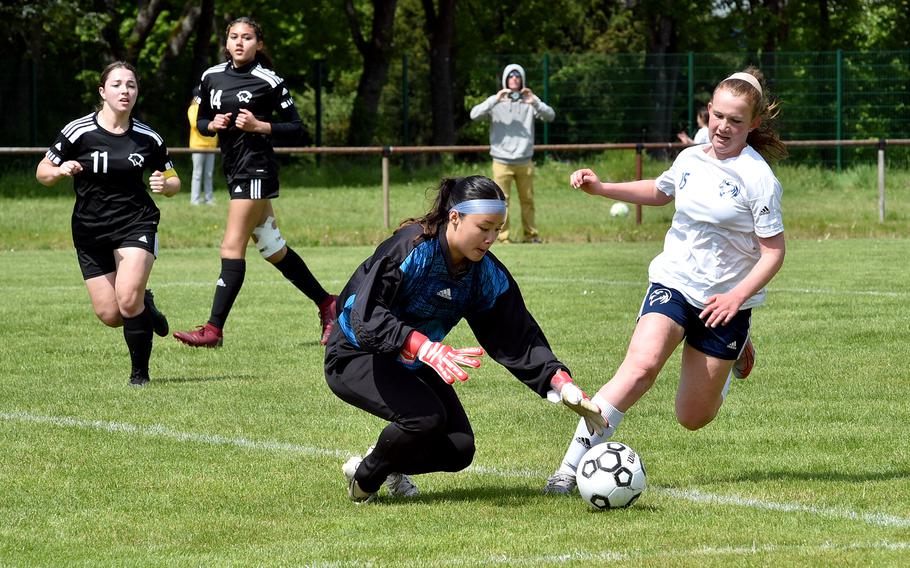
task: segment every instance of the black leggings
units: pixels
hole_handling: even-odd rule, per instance
[[[465,468],[472,462],[475,450],[474,435],[466,414],[452,386],[446,384],[431,368],[424,366],[414,371],[405,368],[392,357],[363,354],[340,361],[336,359],[326,368],[326,376],[329,387],[342,400],[390,422],[380,433],[373,451],[364,460],[354,477],[363,491],[376,492],[390,473],[419,474],[440,471],[455,472]]]

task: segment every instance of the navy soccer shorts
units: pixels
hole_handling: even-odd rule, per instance
[[[645,297],[638,318],[648,313],[659,313],[671,319],[684,328],[686,342],[694,348],[710,356],[726,360],[736,360],[747,340],[749,335],[751,319],[751,309],[740,310],[728,324],[710,328],[698,317],[702,310],[690,304],[681,292],[658,283],[652,283]]]

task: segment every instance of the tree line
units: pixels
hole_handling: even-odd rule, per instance
[[[521,2],[490,2],[486,0],[218,0],[9,0],[0,5],[4,23],[0,94],[5,116],[0,131],[4,145],[45,145],[65,122],[86,113],[97,101],[96,83],[100,69],[111,60],[134,62],[141,74],[139,114],[176,146],[186,143],[185,108],[204,68],[221,61],[226,23],[239,16],[253,16],[263,27],[267,52],[299,102],[307,131],[301,144],[312,144],[316,137],[315,99],[322,103],[321,139],[325,145],[401,144],[403,123],[408,125],[408,143],[441,145],[485,142],[484,130],[468,126],[469,105],[498,90],[499,79],[490,62],[508,60],[509,54],[642,54],[648,76],[665,78],[643,95],[651,100],[644,119],[663,140],[673,135],[676,126],[668,114],[674,95],[662,89],[674,81],[673,55],[688,52],[742,52],[761,65],[778,52],[904,50],[910,49],[910,0],[718,0],[698,2],[665,0],[525,0]],[[626,139],[636,139],[638,132],[625,132]],[[399,80],[406,69],[407,84]]]

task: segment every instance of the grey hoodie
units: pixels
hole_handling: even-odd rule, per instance
[[[555,111],[533,94],[530,104],[521,100],[515,101],[510,98],[500,101],[496,93],[471,109],[470,116],[473,121],[489,115],[491,121],[490,136],[491,156],[496,161],[508,164],[519,164],[528,162],[533,157],[534,129],[534,119],[539,118],[547,122],[554,121]],[[525,70],[518,64],[509,64],[504,69],[502,75],[502,87],[507,88],[507,79],[510,72],[516,69],[521,75],[522,87],[526,87]]]

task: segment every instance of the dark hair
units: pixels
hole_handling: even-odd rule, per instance
[[[256,21],[249,17],[243,16],[235,19],[230,22],[225,29],[225,43],[232,27],[238,24],[245,24],[254,29],[255,34],[257,41],[264,43],[264,35],[260,26]],[[264,49],[259,49],[255,56],[255,61],[260,64],[265,68],[272,69],[273,65],[269,56],[265,53]],[[224,53],[227,61],[232,61],[232,56],[228,50],[224,47]]]
[[[123,68],[132,72],[136,81],[137,89],[139,86],[139,77],[136,68],[130,63],[123,61],[115,61],[106,66],[101,72],[98,87],[103,88],[107,79],[112,71],[118,68]]]
[[[722,88],[737,96],[745,97],[751,102],[752,118],[761,117],[761,124],[747,135],[747,143],[751,146],[770,164],[788,157],[788,152],[775,129],[774,123],[780,111],[780,101],[771,97],[764,80],[764,75],[757,67],[749,66],[742,71],[755,77],[762,87],[762,93],[755,89],[753,85],[747,81],[736,78],[729,78],[720,82],[715,89],[715,93]]]
[[[422,226],[424,236],[430,238],[436,236],[441,228],[447,224],[450,210],[456,205],[467,200],[482,199],[495,199],[506,201],[505,195],[501,189],[494,181],[487,177],[478,175],[474,175],[461,178],[443,178],[437,190],[438,192],[433,205],[423,217],[407,219],[401,222],[396,232],[406,226],[413,224],[418,224]]]
[[[697,115],[702,121],[705,126],[707,126],[709,119],[709,112],[707,106],[702,106],[697,110]]]

